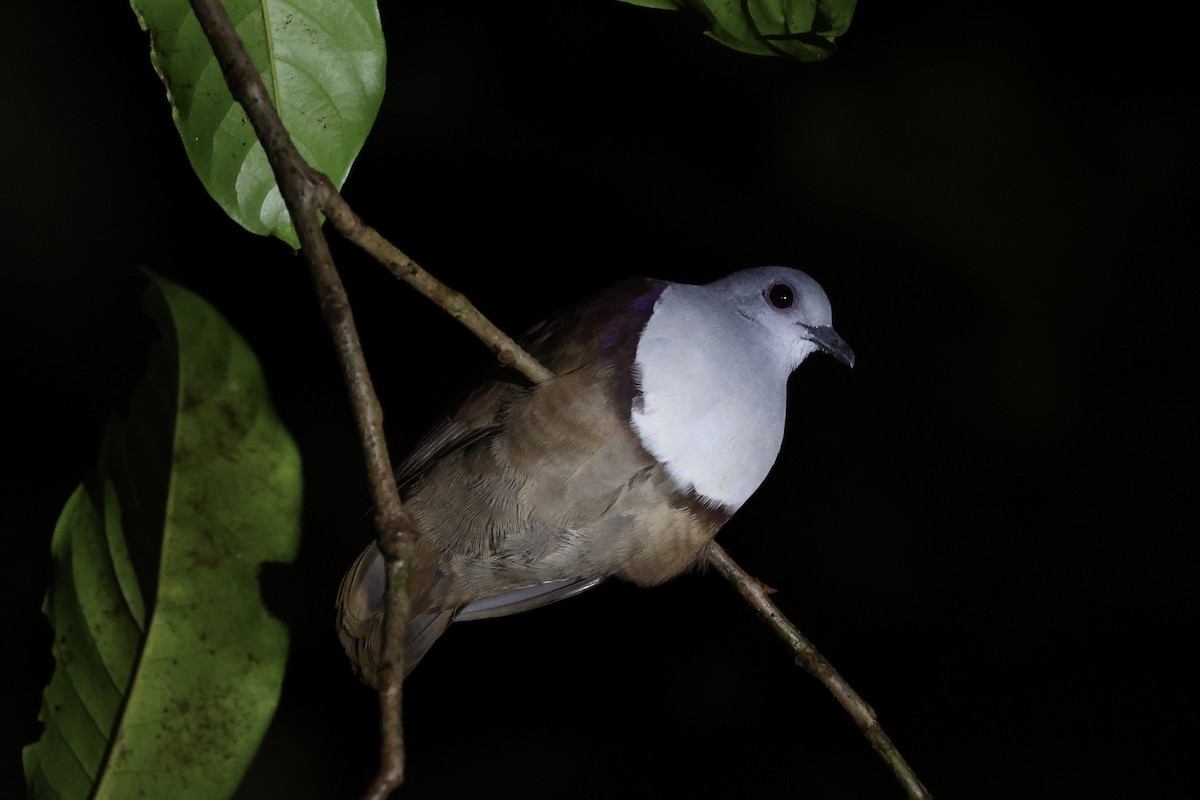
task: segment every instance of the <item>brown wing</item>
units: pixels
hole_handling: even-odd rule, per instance
[[[422,539],[414,566],[413,613],[405,659],[410,669],[464,606],[466,617],[496,616],[532,608],[586,589],[609,575],[619,574],[642,583],[657,583],[687,568],[726,518],[678,495],[627,425],[633,396],[632,363],[637,339],[662,285],[636,278],[536,328],[524,344],[559,377],[531,389],[507,380],[492,380],[470,396],[453,417],[425,438],[398,472]],[[343,580],[339,593],[339,633],[348,652],[370,683],[378,655],[380,605],[383,591],[382,560],[372,544]]]
[[[376,544],[370,542],[341,581],[336,599],[336,627],[340,641],[363,681],[375,686],[382,645],[382,605],[385,588],[384,560]],[[453,418],[444,420],[426,435],[396,470],[396,481],[403,491],[442,459],[486,437],[496,429],[499,408],[504,398],[522,392],[523,388],[505,381],[490,381],[469,396]],[[454,619],[456,609],[430,609],[429,591],[438,584],[439,553],[425,538],[420,537],[410,581],[412,609],[406,634],[405,661],[407,674]]]

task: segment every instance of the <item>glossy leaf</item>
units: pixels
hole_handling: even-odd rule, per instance
[[[43,607],[54,628],[55,671],[43,695],[44,736],[22,753],[30,794],[39,798],[224,798],[233,792],[255,752],[278,702],[287,652],[287,628],[264,609],[257,574],[263,561],[291,561],[298,546],[301,478],[298,451],[272,408],[259,364],[247,345],[207,303],[174,284],[156,279],[146,295],[164,335],[151,352],[147,373],[133,394],[127,416],[108,425],[97,471],[68,499],[51,542],[55,572]]]
[[[223,0],[226,8],[303,158],[341,187],[378,113],[384,86],[385,48],[375,0]],[[275,235],[296,246],[295,234],[265,154],[240,105],[233,100],[207,40],[187,0],[131,0],[140,22],[150,36],[152,62],[165,83],[176,124],[193,168],[211,195],[233,219],[255,233]]]
[[[857,0],[621,0],[629,4],[658,9],[689,9],[707,19],[711,29],[708,34],[732,49],[753,54],[781,56],[806,61],[816,61],[826,58],[836,50],[835,40],[849,28]]]

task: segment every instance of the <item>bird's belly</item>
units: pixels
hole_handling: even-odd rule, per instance
[[[708,508],[693,497],[678,495],[665,475],[657,470],[643,485],[629,490],[604,514],[583,526],[563,527],[545,525],[533,520],[518,534],[510,534],[499,549],[483,558],[456,558],[452,571],[458,575],[466,595],[473,599],[544,582],[600,579],[616,576],[644,586],[657,585],[687,570],[696,563],[729,515],[722,510]]]

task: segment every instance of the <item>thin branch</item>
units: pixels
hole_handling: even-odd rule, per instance
[[[408,614],[409,573],[416,531],[399,497],[384,440],[381,411],[362,352],[347,297],[320,226],[318,211],[323,211],[340,234],[354,242],[473,332],[502,362],[517,369],[536,385],[554,376],[484,316],[465,296],[440,282],[371,227],[350,208],[325,175],[307,165],[294,146],[220,0],[191,0],[192,6],[214,50],[234,98],[243,106],[268,156],[301,244],[301,255],[309,265],[321,307],[341,361],[359,427],[376,512],[375,521],[379,546],[385,558],[386,575],[383,658],[379,673],[381,713],[381,751],[379,772],[363,800],[384,800],[403,783],[405,767],[402,721],[403,643]],[[844,707],[914,800],[925,800],[931,797],[887,736],[872,710],[769,599],[767,587],[744,571],[716,542],[709,548],[709,562],[736,587],[748,603],[792,647],[798,664],[819,679]]]
[[[391,270],[394,275],[409,284],[457,320],[480,339],[506,365],[514,367],[534,384],[541,383],[555,376],[483,315],[466,296],[441,283],[412,259],[362,220],[349,206],[331,184],[328,199],[323,209],[338,232],[359,246]]]
[[[838,701],[852,718],[875,749],[892,770],[912,800],[929,800],[931,796],[902,756],[880,724],[874,711],[853,689],[824,657],[770,599],[768,587],[745,571],[722,547],[714,542],[710,545],[708,561],[719,573],[735,586],[746,601],[795,653],[796,663],[819,680]]]
[[[415,545],[414,526],[399,497],[384,437],[382,411],[372,384],[353,319],[348,299],[322,231],[318,213],[333,187],[325,177],[311,168],[298,153],[229,17],[219,0],[191,0],[192,6],[220,64],[231,93],[243,107],[267,155],[301,245],[300,254],[309,267],[321,309],[340,360],[357,421],[374,503],[377,537],[386,565],[385,635],[379,676],[381,713],[381,752],[379,772],[366,798],[386,798],[403,782],[405,767],[402,720],[403,653],[409,601],[408,578]]]

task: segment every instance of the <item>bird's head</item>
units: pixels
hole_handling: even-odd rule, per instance
[[[832,309],[827,295],[820,285],[805,273],[787,267],[769,266],[739,271],[705,286],[708,291],[753,323],[788,367],[793,370],[812,352],[820,350],[853,368],[855,358],[852,349],[832,327]]]

